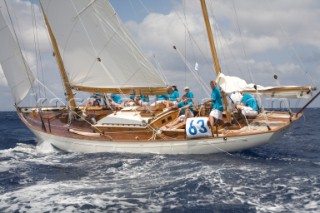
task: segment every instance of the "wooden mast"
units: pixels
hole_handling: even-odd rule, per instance
[[[212,32],[209,20],[209,18],[206,5],[205,0],[200,0],[203,14],[206,27],[209,41],[211,51],[215,68],[215,71],[217,76],[221,73],[221,69],[219,63],[214,41]],[[231,119],[231,114],[229,109],[228,104],[226,97],[226,94],[223,92],[225,91],[221,91],[224,105],[227,117],[227,119],[230,123]]]
[[[73,112],[76,107],[76,104],[74,99],[74,95],[71,88],[70,84],[62,59],[60,52],[58,48],[57,42],[50,26],[46,15],[43,9],[42,5],[41,4],[41,8],[44,18],[48,31],[53,47],[55,55],[56,60],[59,68],[60,74],[62,78],[64,85],[65,89],[65,93],[70,104],[71,109]]]

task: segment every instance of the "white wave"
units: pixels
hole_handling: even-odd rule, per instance
[[[289,175],[285,173],[287,164],[283,163],[280,167],[276,167],[267,159],[263,164],[261,159],[255,160],[249,160],[237,157],[220,156],[219,158],[208,156],[201,157],[167,156],[150,155],[104,154],[55,153],[38,151],[38,147],[20,146],[11,150],[12,163],[17,167],[24,168],[29,165],[46,165],[59,167],[58,171],[64,174],[52,175],[53,180],[38,181],[39,176],[35,176],[26,167],[21,175],[21,188],[12,190],[0,195],[0,206],[9,212],[16,210],[30,212],[60,211],[67,212],[87,211],[80,208],[92,208],[94,212],[115,211],[139,211],[157,212],[162,211],[164,206],[169,204],[170,208],[179,207],[189,198],[197,198],[187,202],[188,205],[212,205],[212,201],[219,202],[226,205],[243,205],[251,207],[260,212],[285,212],[294,209],[299,212],[319,210],[320,206],[319,200],[320,190],[317,186],[317,177],[293,172]],[[80,172],[79,175],[72,173],[71,177],[65,174],[71,171]],[[5,151],[0,151],[0,157],[4,155]],[[9,163],[2,165],[10,169]]]
[[[311,211],[311,210],[315,211],[319,209],[319,200],[318,202],[316,201],[311,201],[305,205],[304,206],[305,209]]]
[[[45,141],[43,141],[37,145],[36,148],[37,152],[46,154],[50,153],[54,153],[57,152],[51,144],[52,143]]]
[[[4,172],[9,171],[12,167],[11,163],[7,161],[0,161],[0,172]]]
[[[8,212],[13,212],[18,210],[22,212],[51,212],[53,208],[58,212],[62,211],[65,212],[78,212],[80,208],[86,205],[91,206],[96,210],[93,211],[98,213],[100,209],[106,209],[110,210],[108,206],[113,206],[115,211],[120,208],[125,209],[133,209],[138,212],[144,210],[139,207],[139,205],[143,205],[149,202],[147,198],[140,198],[141,194],[134,198],[136,194],[132,193],[130,197],[126,197],[122,195],[123,191],[121,188],[114,188],[111,190],[100,190],[107,186],[105,182],[94,182],[92,183],[80,180],[81,181],[67,181],[55,183],[51,183],[47,181],[40,181],[35,185],[27,187],[11,192],[7,192],[1,195],[0,196],[0,206]],[[161,209],[161,205],[159,204],[153,203],[153,209]],[[136,200],[136,202],[132,202],[132,200]],[[106,212],[102,210],[99,212]]]

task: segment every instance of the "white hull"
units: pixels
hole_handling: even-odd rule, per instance
[[[171,154],[205,154],[240,151],[272,142],[283,135],[286,129],[275,132],[271,132],[259,134],[251,135],[238,136],[226,138],[214,138],[198,140],[176,141],[148,142],[116,142],[108,141],[104,142],[92,140],[85,140],[70,138],[49,134],[32,129],[31,129],[40,140],[48,142],[57,148],[69,152],[93,153],[100,152],[116,152],[139,153]]]

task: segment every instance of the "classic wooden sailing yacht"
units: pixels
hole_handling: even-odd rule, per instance
[[[218,82],[223,90],[223,101],[226,109],[224,116],[225,125],[221,126],[215,130],[217,134],[213,135],[207,124],[208,114],[205,106],[201,106],[196,117],[188,119],[187,125],[178,125],[168,129],[162,128],[179,116],[179,110],[175,109],[164,111],[164,105],[153,107],[130,106],[116,111],[108,104],[89,107],[77,105],[75,101],[74,91],[81,91],[106,95],[110,93],[144,95],[154,95],[166,93],[166,83],[143,55],[125,30],[109,2],[105,0],[83,0],[79,1],[65,0],[40,0],[42,11],[51,40],[57,62],[64,85],[67,102],[65,107],[39,107],[22,107],[18,105],[37,80],[29,68],[23,56],[19,44],[15,39],[15,34],[11,32],[2,15],[0,19],[0,43],[1,47],[0,61],[14,98],[18,115],[28,128],[42,141],[48,142],[58,149],[73,152],[119,152],[173,154],[203,154],[239,151],[271,142],[282,136],[289,126],[301,117],[302,113],[276,112],[262,111],[258,117],[251,119],[242,117],[230,110],[226,97],[228,93],[236,91],[244,91],[258,95],[270,95],[274,97],[310,97],[312,88],[308,87],[287,87],[251,88],[247,85],[230,89],[231,85],[236,85],[242,80],[225,76],[221,73],[212,35],[206,7],[205,0],[200,0],[210,43]],[[82,113],[86,110],[86,116]]]

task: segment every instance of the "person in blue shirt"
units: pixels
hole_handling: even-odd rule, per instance
[[[139,96],[141,97],[142,102],[149,102],[149,96],[147,95],[143,95]]]
[[[117,94],[111,94],[110,96],[113,102],[114,101],[116,103],[121,104],[123,102],[121,96]]]
[[[188,98],[188,101],[192,101],[193,105],[195,105],[195,103],[194,94],[191,92],[189,87],[187,86],[184,88],[185,94]]]
[[[171,123],[165,126],[166,128],[170,128],[181,122],[187,123],[186,122],[187,118],[194,117],[194,113],[193,104],[191,101],[189,101],[187,96],[183,94],[181,102],[175,107],[174,108],[178,107],[179,108],[181,109],[181,112],[179,117],[177,118]]]
[[[161,104],[165,104],[168,99],[169,99],[169,95],[167,94],[162,94],[160,95],[156,95],[155,98],[156,98],[154,103],[151,104],[152,107],[157,106]]]
[[[111,94],[109,99],[108,99],[112,107],[118,108],[122,109],[120,108],[123,108],[124,104],[122,99],[120,95],[118,94]]]
[[[148,96],[140,95],[130,95],[129,99],[125,101],[125,106],[145,106],[149,105],[149,98]]]
[[[165,110],[167,110],[170,108],[168,107],[176,106],[178,102],[179,98],[179,93],[176,91],[170,86],[167,87],[167,93],[169,94],[165,94],[156,96],[156,103],[152,105],[159,104],[164,104],[166,106]]]
[[[215,123],[215,121],[217,121],[219,120],[223,122],[223,118],[222,113],[224,109],[223,103],[222,100],[222,96],[219,87],[214,80],[210,81],[210,86],[212,90],[211,97],[212,98],[205,102],[212,102],[212,109],[209,115],[209,120],[212,128],[212,130]]]
[[[158,104],[163,103],[169,99],[169,95],[167,94],[163,94],[161,95],[157,95],[156,98],[156,104]]]
[[[149,101],[149,96],[147,95],[142,95],[140,96],[141,100],[141,104],[142,106],[146,106],[150,104]]]
[[[124,101],[124,106],[128,107],[129,106],[133,106],[137,105],[137,104],[140,100],[140,96],[138,97],[135,95],[132,94],[128,97],[130,98]]]
[[[173,92],[172,95],[173,100],[175,98],[179,103],[180,99],[180,95],[176,85],[172,85]],[[170,98],[171,100],[171,95]]]
[[[247,117],[256,117],[258,114],[259,107],[258,106],[256,99],[251,95],[247,93],[241,93],[243,96],[239,105],[237,105],[237,108],[240,109],[242,114]]]
[[[178,92],[179,93],[177,86],[174,84],[172,86],[173,90]]]
[[[167,91],[169,95],[169,99],[166,103],[166,106],[167,108],[172,106],[176,106],[178,103],[180,99],[179,100],[179,96],[180,96],[178,91],[173,88],[175,87],[169,87],[168,86]]]

